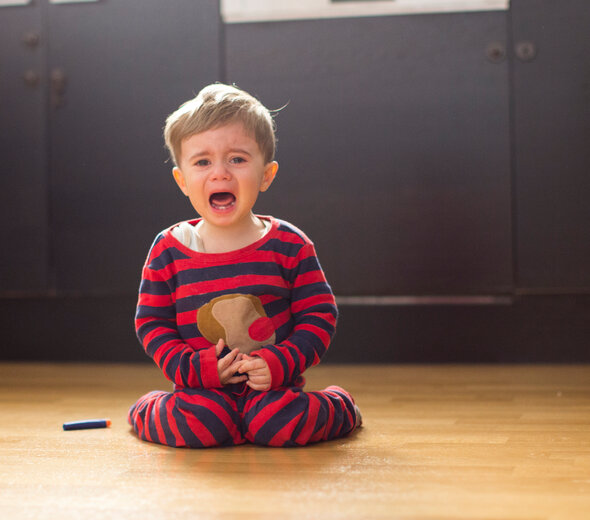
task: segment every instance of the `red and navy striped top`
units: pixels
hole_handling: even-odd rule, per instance
[[[135,322],[137,334],[146,352],[177,387],[202,388],[221,387],[217,370],[216,343],[221,336],[230,348],[236,347],[265,359],[271,372],[271,389],[300,384],[300,375],[309,367],[318,363],[328,347],[335,330],[337,311],[334,297],[318,261],[314,245],[304,233],[289,223],[270,217],[259,217],[271,222],[271,228],[260,240],[244,248],[227,253],[215,254],[200,253],[186,247],[171,234],[172,227],[160,233],[154,241],[143,269]],[[198,219],[188,222],[196,226]]]

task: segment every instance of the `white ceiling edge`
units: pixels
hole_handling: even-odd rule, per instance
[[[223,21],[227,23],[240,23],[270,21],[334,18],[412,14],[462,12],[505,10],[509,9],[509,0],[394,0],[343,2],[334,3],[328,0],[221,0],[221,13]]]
[[[0,7],[9,6],[19,6],[26,5],[31,3],[31,0],[0,0]]]

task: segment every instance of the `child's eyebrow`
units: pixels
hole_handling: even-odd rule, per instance
[[[189,156],[188,159],[190,161],[198,157],[209,155],[211,153],[206,150],[199,150]]]
[[[228,151],[231,153],[235,153],[242,154],[250,156],[252,155],[248,150],[241,148],[233,148]]]
[[[199,157],[207,156],[213,153],[206,149],[204,150],[198,150],[189,156],[188,160],[191,161]],[[231,148],[226,152],[233,154],[237,153],[238,154],[246,155],[250,157],[252,156],[252,153],[247,150],[243,148]]]

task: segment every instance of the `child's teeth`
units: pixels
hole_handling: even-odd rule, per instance
[[[211,196],[210,201],[211,205],[216,209],[221,211],[226,210],[230,208],[235,204],[236,200],[234,195],[228,192],[221,192]]]
[[[214,205],[215,208],[219,210],[225,210],[233,206],[234,204],[234,202],[231,203],[226,205]]]

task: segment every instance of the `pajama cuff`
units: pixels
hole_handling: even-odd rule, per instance
[[[201,378],[203,388],[218,388],[222,387],[219,377],[219,374],[217,366],[218,360],[216,355],[215,346],[199,351]]]
[[[271,375],[271,389],[275,389],[284,386],[285,377],[284,370],[281,362],[276,355],[267,349],[263,348],[262,349],[252,352],[251,355],[260,357],[265,360],[269,368]]]

